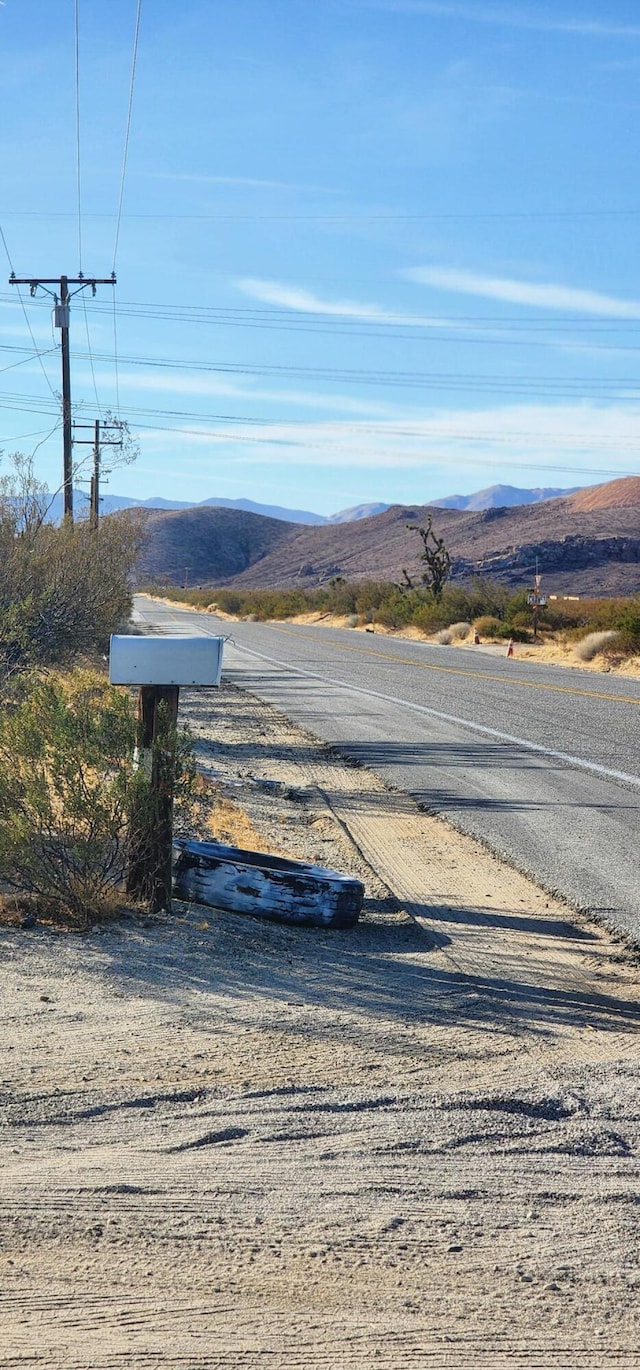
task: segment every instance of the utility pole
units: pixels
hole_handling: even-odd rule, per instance
[[[84,289],[90,287],[95,297],[97,285],[116,285],[115,272],[108,278],[85,278],[81,272],[75,279],[62,275],[58,278],[17,278],[12,271],[9,283],[15,285],[29,285],[31,297],[36,295],[38,288],[44,289],[54,299],[54,325],[61,330],[62,374],[63,469],[64,516],[73,522],[72,408],[71,404],[69,324],[70,326],[70,299]],[[73,285],[78,288],[70,293],[69,285]],[[58,287],[59,291],[49,289],[53,286]]]
[[[98,529],[99,519],[99,511],[100,459],[100,420],[96,420],[95,425],[93,455],[93,470],[90,489],[90,527],[94,530]]]
[[[540,585],[542,577],[538,569],[538,558],[536,558],[536,570],[534,580],[534,586],[528,597],[528,602],[533,611],[533,633],[534,641],[538,641],[538,629],[540,609],[546,607],[547,603],[547,597],[541,593]]]
[[[72,441],[76,444],[93,446],[93,471],[90,483],[90,506],[89,519],[90,527],[94,530],[98,528],[99,520],[100,485],[101,463],[101,450],[103,446],[117,447],[122,445],[122,438],[104,436],[105,429],[117,428],[117,425],[104,424],[97,418],[92,425],[76,423],[72,425],[73,429],[93,429],[93,438],[84,439],[73,437]]]

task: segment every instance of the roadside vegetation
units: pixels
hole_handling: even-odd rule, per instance
[[[109,637],[113,631],[126,631],[130,615],[132,574],[140,547],[141,525],[130,514],[110,516],[93,529],[86,520],[56,526],[45,521],[48,493],[35,479],[30,459],[15,454],[0,481],[0,916],[19,922],[40,918],[80,928],[113,912],[124,901],[121,893],[132,815],[152,803],[147,776],[134,764],[137,724],[135,702],[130,691],[110,686],[105,676]],[[189,748],[183,739],[175,739],[182,760]]]
[[[411,627],[430,637],[449,635],[449,641],[462,640],[476,630],[483,641],[513,640],[524,644],[533,640],[533,621],[527,590],[512,591],[485,578],[463,585],[446,584],[438,598],[422,587],[405,588],[388,582],[367,581],[348,582],[337,577],[320,588],[309,590],[285,590],[183,589],[175,586],[149,585],[142,587],[149,593],[204,609],[216,608],[234,617],[263,621],[294,618],[301,615],[315,614],[343,618],[352,627],[378,626],[395,631]],[[583,661],[594,658],[582,655],[578,644],[594,634],[600,635],[596,651],[609,657],[622,658],[640,654],[640,597],[604,599],[551,599],[539,618],[539,635],[543,641],[561,641],[574,648]]]

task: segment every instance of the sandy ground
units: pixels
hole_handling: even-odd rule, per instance
[[[637,956],[605,931],[586,923],[477,846],[296,729],[266,705],[228,687],[184,700],[215,801],[214,824],[222,833],[259,834],[264,844],[362,876],[367,890],[363,919],[351,933],[293,929],[181,905],[172,920],[126,921],[83,937],[37,929],[0,932],[2,1039],[0,1225],[0,1365],[3,1370],[111,1370],[138,1367],[304,1370],[531,1367],[639,1367],[640,991]]]

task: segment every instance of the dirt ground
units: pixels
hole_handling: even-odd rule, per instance
[[[640,979],[636,954],[365,771],[344,762],[252,696],[227,688],[183,701],[213,798],[213,830],[357,874],[366,884],[362,922],[349,933],[294,929],[182,905],[172,919],[128,920],[81,937],[35,928],[0,932],[2,1042],[0,1216],[0,1367],[4,1370],[129,1370],[263,1367],[267,1370],[464,1370],[537,1367],[559,1370],[639,1367]]]

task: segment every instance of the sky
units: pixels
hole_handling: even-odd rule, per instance
[[[136,465],[111,472],[108,492],[144,499],[246,498],[326,514],[369,501],[419,503],[496,484],[562,487],[592,484],[640,471],[640,281],[637,270],[640,217],[640,12],[636,0],[531,0],[189,0],[182,5],[163,0],[0,0],[0,86],[2,167],[0,212],[0,450],[33,453],[37,475],[53,490],[61,485],[60,350],[48,296],[10,286],[7,276],[116,275],[118,282],[76,296],[70,311],[74,421],[90,425],[109,410],[128,422],[141,447]],[[77,443],[73,461],[86,464],[90,448]]]

